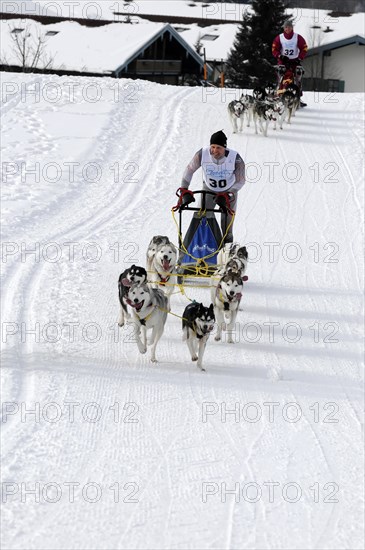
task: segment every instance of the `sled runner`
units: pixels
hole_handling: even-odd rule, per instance
[[[214,214],[218,213],[224,216],[227,223],[227,218],[228,212],[234,214],[230,207],[229,197],[227,193],[223,193],[219,194],[208,191],[191,191],[183,189],[178,192],[179,199],[178,203],[172,210],[179,210],[178,238],[180,253],[177,267],[179,285],[188,277],[210,277],[215,271],[217,267],[217,254],[222,247],[224,242],[224,237]],[[194,212],[184,238],[183,235],[183,216],[185,211]],[[216,198],[222,196],[221,205],[215,203],[213,208],[206,207],[207,198],[210,195]],[[198,206],[191,202],[195,196],[201,196],[201,204]],[[184,205],[183,197],[187,192],[192,198]]]

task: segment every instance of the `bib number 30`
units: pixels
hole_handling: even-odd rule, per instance
[[[209,179],[209,184],[211,188],[218,188],[222,189],[226,187],[227,183],[226,179],[217,180],[210,178]]]

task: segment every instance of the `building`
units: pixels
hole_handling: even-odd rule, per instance
[[[365,92],[364,72],[365,62],[365,40],[364,36],[356,35],[351,36],[309,49],[307,57],[303,63],[306,72],[303,81],[303,87],[307,90],[312,90],[334,92]]]
[[[1,62],[0,69],[4,71],[26,71],[64,75],[105,76],[147,79],[156,82],[176,85],[199,84],[204,74],[204,61],[174,28],[168,24],[153,23],[145,21],[137,24],[117,23],[94,27],[85,26],[73,21],[69,21],[46,25],[32,19],[2,19],[1,24]],[[41,42],[41,53],[35,63],[33,53]],[[210,66],[207,74],[211,73]]]

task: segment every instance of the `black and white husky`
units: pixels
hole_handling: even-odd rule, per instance
[[[175,278],[173,274],[175,270],[177,259],[177,251],[175,246],[170,241],[168,244],[164,243],[157,246],[155,254],[153,255],[151,269],[151,275],[149,279],[153,287],[162,289],[169,298],[173,290]]]
[[[228,112],[233,129],[233,133],[237,133],[237,131],[242,132],[245,112],[246,108],[244,104],[239,100],[232,100],[228,105]],[[239,131],[238,129],[238,121],[240,121]]]
[[[167,236],[157,235],[153,237],[152,238],[148,247],[146,257],[146,261],[147,271],[151,271],[152,267],[153,258],[157,250],[158,246],[162,245],[163,244],[169,244],[170,242],[169,238]]]
[[[287,121],[289,125],[291,122],[291,117],[295,115],[296,110],[299,108],[300,100],[300,91],[297,85],[293,84],[289,84],[286,89],[281,96],[282,101],[285,105],[288,115]]]
[[[128,295],[130,288],[133,284],[141,284],[146,283],[147,279],[147,272],[144,267],[137,266],[133,264],[130,268],[126,269],[119,277],[118,284],[118,290],[120,306],[120,316],[118,322],[119,326],[123,326],[125,322],[125,318],[129,319],[130,317],[127,306],[128,302]]]
[[[255,127],[255,133],[258,134],[257,121],[259,124],[259,128],[265,137],[267,136],[268,127],[271,121],[276,122],[277,116],[276,112],[275,107],[272,102],[266,101],[256,101],[253,110],[253,116]]]
[[[239,274],[232,271],[228,271],[217,281],[212,278],[211,298],[214,305],[214,310],[217,323],[217,333],[214,340],[218,341],[221,340],[223,327],[227,332],[227,343],[234,343],[233,337],[232,337],[235,326],[235,322],[243,291],[243,279]]]
[[[197,365],[201,370],[205,371],[202,362],[205,349],[210,334],[214,327],[215,322],[214,307],[212,303],[207,309],[202,303],[192,302],[185,309],[183,313],[182,327],[183,329],[183,341],[186,341],[190,352],[192,361],[197,361]]]
[[[226,272],[230,269],[234,271],[239,271],[242,277],[244,276],[247,269],[248,259],[248,252],[246,247],[239,244],[240,243],[234,242],[236,243],[227,243],[219,252],[217,258],[217,264],[221,268],[219,270],[222,274]],[[236,263],[236,269],[234,266]]]
[[[129,289],[128,300],[132,310],[132,321],[134,325],[134,333],[139,351],[143,355],[147,350],[147,330],[152,329],[152,334],[148,341],[151,346],[151,362],[157,362],[155,353],[157,344],[163,333],[167,317],[168,299],[161,290],[151,288],[146,284],[135,284]]]

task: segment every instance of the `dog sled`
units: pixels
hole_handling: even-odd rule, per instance
[[[224,244],[225,237],[214,215],[219,214],[224,217],[224,227],[227,227],[226,235],[234,218],[234,213],[230,206],[230,201],[228,193],[215,193],[203,190],[194,192],[186,189],[182,189],[177,192],[179,199],[177,205],[171,210],[179,212],[178,231],[179,255],[177,267],[178,279],[178,284],[201,278],[211,277],[217,268],[217,256]],[[184,226],[183,219],[186,212],[194,213],[184,237]],[[221,204],[215,203],[213,207],[207,207],[208,196],[221,197]],[[187,192],[191,197],[188,203],[184,204],[183,198]],[[192,200],[200,195],[200,206],[196,206]],[[228,213],[232,215],[232,219],[227,228]]]
[[[299,98],[302,94],[302,80],[304,73],[304,68],[300,65],[290,65],[279,64],[274,67],[276,71],[277,77],[277,85],[276,94],[279,98],[288,88],[293,86],[296,87]]]

